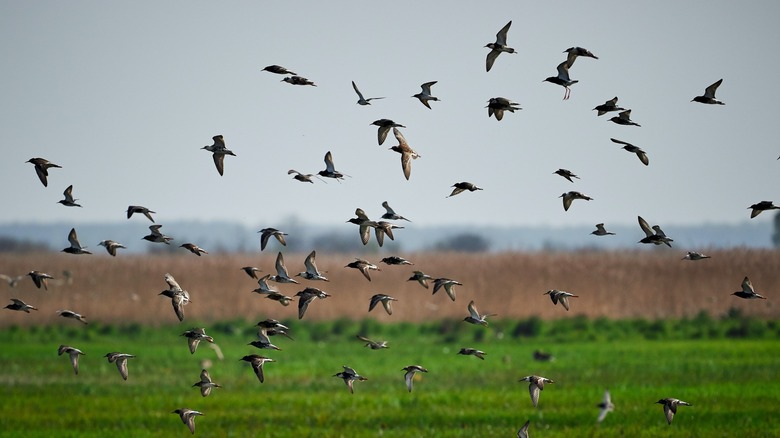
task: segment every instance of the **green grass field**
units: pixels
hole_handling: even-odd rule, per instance
[[[205,326],[226,355],[222,362],[204,342],[192,356],[181,334],[190,324],[157,328],[65,325],[7,329],[0,331],[1,436],[129,436],[190,436],[189,432],[172,410],[185,406],[205,413],[196,419],[196,436],[336,437],[404,437],[513,436],[526,419],[531,421],[530,435],[536,437],[609,436],[639,437],[644,436],[780,436],[780,347],[774,322],[752,321],[753,329],[734,331],[736,319],[653,323],[576,320],[511,322],[498,320],[486,329],[455,321],[420,324],[379,324],[373,321],[314,323],[289,322],[295,342],[279,336],[271,339],[282,351],[258,350],[246,344],[254,339],[252,322],[232,322]],[[555,380],[542,391],[538,408],[532,407],[526,383],[517,380],[528,374],[538,374]],[[192,384],[199,380],[202,360],[211,360],[210,375],[221,386],[204,399]],[[248,364],[238,360],[249,353],[264,354],[278,361],[265,365],[266,383],[259,383]],[[113,350],[137,355],[129,361],[129,380],[123,381],[115,366],[101,357]],[[677,397],[694,405],[680,408],[671,426],[667,425],[658,398]],[[352,396],[341,379],[331,376],[349,364],[370,380],[356,383]],[[55,350],[62,343],[84,350],[78,377],[73,372],[67,356],[58,357]],[[429,368],[407,393],[401,368],[414,363]],[[617,409],[597,425],[598,402],[608,387]],[[389,341],[390,349],[372,351],[354,337],[358,333]],[[487,351],[486,361],[456,354],[461,346]],[[553,362],[533,361],[532,352],[537,349],[555,354]],[[697,337],[690,332],[700,326],[711,326]],[[686,340],[676,332],[701,339]]]

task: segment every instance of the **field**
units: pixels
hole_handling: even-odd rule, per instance
[[[313,303],[301,322],[294,303],[287,308],[250,292],[257,285],[239,267],[252,264],[270,273],[275,255],[131,256],[124,257],[51,255],[0,256],[0,270],[9,274],[41,269],[57,277],[48,291],[35,289],[27,277],[14,288],[1,286],[6,298],[19,297],[41,309],[30,314],[3,311],[0,332],[0,379],[5,397],[0,398],[0,436],[190,436],[173,410],[185,406],[205,413],[195,421],[197,436],[439,437],[472,436],[512,436],[527,419],[533,437],[611,436],[780,436],[780,353],[778,311],[774,303],[780,257],[776,252],[740,250],[712,253],[713,259],[696,262],[682,261],[678,251],[654,251],[470,255],[464,254],[412,254],[413,267],[382,266],[369,283],[359,272],[342,267],[352,260],[349,256],[323,257],[316,262],[332,282],[315,284],[334,296]],[[295,340],[271,338],[283,351],[257,350],[245,344],[254,339],[253,324],[268,317],[284,320]],[[462,281],[454,304],[442,291],[434,295],[407,279],[413,269]],[[184,323],[175,318],[168,299],[156,295],[166,287],[162,277],[169,271],[192,296]],[[225,353],[222,361],[205,343],[191,356],[181,332],[203,326]],[[542,391],[538,409],[531,406],[527,384],[517,380],[532,373],[555,380]],[[499,313],[487,328],[462,323],[470,299],[485,313]],[[277,360],[266,364],[266,382],[260,384],[241,356],[255,352]],[[204,399],[193,386],[202,367],[208,366],[213,379],[223,386]],[[368,298],[379,291],[399,298],[392,316],[378,308],[368,314]],[[674,396],[695,405],[681,408],[669,427],[657,399]],[[741,300],[730,295],[746,275],[768,300]],[[55,355],[60,343],[83,349],[79,376],[74,375],[67,358]],[[103,356],[111,351],[131,352],[127,382]],[[356,383],[354,395],[333,374],[350,365],[370,380]],[[580,295],[571,300],[571,312],[552,304],[543,292],[554,287]],[[412,363],[430,370],[418,378],[411,394],[405,389],[401,368]],[[608,387],[617,409],[597,425],[598,403]],[[389,341],[390,349],[373,351],[354,338],[357,333]],[[54,310],[66,307],[84,314],[90,325],[58,317]],[[291,275],[302,270],[304,254],[284,254]],[[487,351],[486,360],[456,354],[462,346]],[[553,353],[556,360],[542,363],[531,358],[536,349]],[[290,296],[304,286],[277,285]],[[63,280],[62,270],[72,271],[72,283]],[[381,256],[363,256],[377,263]]]

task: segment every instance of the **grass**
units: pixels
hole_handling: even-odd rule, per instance
[[[603,436],[775,436],[780,434],[780,383],[777,378],[780,351],[775,324],[734,315],[719,319],[705,317],[664,321],[648,329],[654,322],[597,320],[579,318],[551,321],[530,320],[499,320],[486,329],[455,321],[380,324],[373,320],[316,322],[288,321],[295,341],[273,338],[283,351],[264,353],[278,361],[266,364],[266,383],[260,384],[241,356],[258,351],[245,344],[253,339],[252,322],[237,320],[205,325],[226,356],[223,362],[204,344],[191,356],[181,334],[190,324],[152,328],[140,325],[15,327],[0,331],[0,383],[5,389],[0,401],[0,436],[190,436],[189,432],[172,411],[185,406],[206,413],[195,421],[197,436],[326,437],[414,437],[511,436],[528,419],[534,437]],[[527,374],[540,374],[556,381],[543,390],[538,408],[532,408],[526,384],[516,382]],[[193,385],[204,361],[211,361],[211,377],[223,386],[204,399]],[[129,363],[130,378],[124,382],[114,366],[101,357],[110,350],[137,354]],[[681,407],[671,427],[667,425],[657,399],[672,396],[693,403],[693,407]],[[60,342],[83,349],[80,374],[74,375],[67,358],[55,356]],[[370,380],[355,383],[355,394],[350,394],[341,380],[333,376],[343,365],[350,365]],[[401,367],[419,363],[431,371],[416,381],[413,393],[406,392]],[[616,408],[601,425],[596,425],[597,405],[606,387],[610,389]],[[371,351],[353,337],[357,333],[391,341],[389,350]],[[459,348],[469,346],[487,351],[487,360],[456,355]],[[536,348],[553,353],[557,360],[538,363],[530,358]],[[707,327],[700,339],[684,339],[698,325]],[[745,320],[761,328],[743,332],[732,330]]]

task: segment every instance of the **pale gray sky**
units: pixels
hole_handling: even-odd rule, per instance
[[[635,224],[638,214],[658,224],[737,223],[749,220],[748,205],[763,200],[777,200],[778,144],[776,139],[778,90],[776,85],[779,2],[579,2],[413,2],[169,2],[1,1],[0,5],[1,123],[4,139],[0,175],[0,223],[124,221],[128,204],[144,205],[157,212],[157,223],[183,219],[226,219],[281,228],[290,216],[322,224],[342,224],[360,206],[372,217],[381,215],[384,199],[415,224],[575,225],[586,224]],[[407,126],[403,134],[422,157],[414,162],[410,182],[403,178],[393,136],[380,148],[372,121],[387,117]],[[541,81],[552,76],[569,46],[585,46],[601,59],[579,58],[570,73],[576,83],[567,102],[562,87]],[[353,177],[341,182],[302,184],[286,174],[290,167],[309,174],[324,169],[323,155],[331,149],[337,169]],[[519,54],[501,54],[490,73],[485,72],[486,45],[509,19],[514,21],[507,41]],[[591,109],[616,95],[642,128],[617,126]],[[220,133],[237,157],[226,157],[224,178],[218,175],[208,152],[199,149]],[[498,95],[512,99],[524,108],[499,122],[486,116],[485,101]],[[280,64],[314,81],[318,87],[293,86],[260,69],[270,64]],[[64,168],[51,170],[48,189],[41,185],[27,159],[42,156]],[[724,79],[717,95],[727,105],[713,106],[689,102],[720,77]],[[421,83],[437,80],[432,93],[440,98],[431,111],[410,96],[419,92]],[[610,136],[641,146],[650,156],[649,168],[610,140]],[[573,189],[594,197],[592,202],[578,201],[565,213],[558,195]],[[444,199],[457,181],[471,181],[485,190]],[[66,208],[56,203],[69,183],[84,209]],[[349,81],[355,80],[366,96],[387,96],[368,107],[359,106]],[[562,166],[582,177],[573,184],[551,173]],[[772,220],[766,213],[753,221]]]

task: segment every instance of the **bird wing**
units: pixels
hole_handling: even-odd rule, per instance
[[[298,304],[298,315],[299,319],[302,319],[308,307],[311,302],[315,297],[314,295],[307,295],[300,296]]]
[[[633,146],[633,145],[627,142],[613,138],[610,138],[611,141],[618,144],[629,146]]]
[[[74,197],[73,199],[72,193],[73,185],[71,185],[67,187],[63,193],[64,196],[66,201],[71,203],[74,202]]]
[[[70,242],[71,246],[72,247],[77,248],[81,248],[78,239],[75,229],[76,228],[72,228],[69,233],[68,236],[68,241]]]
[[[410,370],[406,372],[404,376],[409,393],[410,392],[412,391],[414,375],[415,375],[415,371],[414,370]]]
[[[566,295],[561,295],[558,299],[563,307],[568,311],[569,311],[569,304],[568,299]]]
[[[331,152],[329,150],[324,157],[324,161],[326,166],[326,170],[331,173],[335,173],[335,169]]]
[[[289,277],[288,273],[285,266],[284,262],[283,253],[279,252],[275,263],[275,267],[277,272],[277,275],[281,277]]]
[[[428,82],[421,85],[422,91],[423,94],[431,96],[431,92],[430,88],[438,82],[436,81],[430,81],[432,82]]]
[[[654,235],[654,233],[647,222],[640,216],[638,216],[638,220],[640,228],[645,232],[646,236],[646,237],[650,237]]]
[[[468,310],[472,318],[476,319],[480,319],[480,316],[475,306],[475,302],[473,300],[469,302],[468,306]]]
[[[385,140],[387,135],[390,130],[390,127],[379,126],[378,131],[378,141],[379,145],[382,145]]]
[[[382,207],[386,209],[387,214],[391,215],[395,215],[395,214],[394,210],[390,207],[388,201],[384,201],[382,204]]]
[[[382,300],[382,303],[384,308],[388,314],[388,315],[392,315],[393,311],[392,306],[392,299],[384,299],[386,300]]]
[[[675,413],[676,413],[676,409],[674,405],[669,403],[665,403],[667,404],[664,404],[664,413],[666,417],[668,424],[671,424],[672,421]]]
[[[564,194],[563,196],[562,194],[563,202],[563,206],[565,211],[568,211],[572,203],[573,199],[573,197],[568,195],[569,194]]]
[[[445,291],[452,301],[455,301],[455,292],[453,288],[454,287],[454,283],[448,282],[444,284],[444,287]]]
[[[393,128],[393,132],[395,137],[399,143],[399,146],[404,146],[409,147],[407,142],[401,131],[394,127]]]
[[[166,282],[173,291],[182,291],[182,289],[171,274],[167,273],[166,273],[164,277],[164,278]]]
[[[569,65],[568,61],[564,61],[557,66],[558,76],[558,78],[563,80],[567,82],[570,81],[569,76]]]
[[[492,49],[487,55],[486,60],[486,71],[490,71],[497,57],[500,55],[501,51],[499,50]],[[491,110],[489,107],[489,114]]]
[[[263,362],[261,361],[252,361],[252,367],[257,377],[262,384],[264,381]]]
[[[318,270],[315,263],[316,251],[312,251],[306,258],[304,262],[305,268],[306,268],[306,272],[315,275],[319,274]]]
[[[401,162],[403,173],[406,179],[409,180],[411,172],[411,165],[413,157],[411,153],[405,152],[401,152]]]
[[[381,297],[380,293],[375,295],[370,298],[369,309],[368,311],[371,312],[380,301]]]
[[[216,152],[212,154],[213,160],[217,170],[220,175],[223,176],[224,170],[224,154]]]
[[[116,359],[116,365],[120,373],[124,380],[127,380],[128,376],[127,359],[126,357],[119,357],[117,358]]]
[[[76,349],[72,349],[69,351],[70,359],[71,363],[74,370],[75,374],[78,374],[78,358],[80,351]]]
[[[715,93],[717,89],[721,84],[723,79],[720,79],[705,89],[704,97],[711,98],[715,99]]]
[[[179,321],[183,321],[184,317],[183,306],[185,298],[184,295],[176,293],[172,298],[172,306]]]
[[[532,382],[529,385],[529,392],[532,403],[535,408],[537,406],[540,394],[540,388],[536,383]]]
[[[512,24],[512,21],[509,21],[496,35],[496,44],[499,44],[505,46],[506,44],[507,37],[508,31]]]
[[[647,166],[649,165],[649,159],[647,155],[643,150],[639,149],[636,152],[636,154],[642,163]]]
[[[755,294],[754,289],[751,282],[747,276],[746,276],[743,281],[741,286],[742,286],[743,293],[744,292],[750,294]]]

